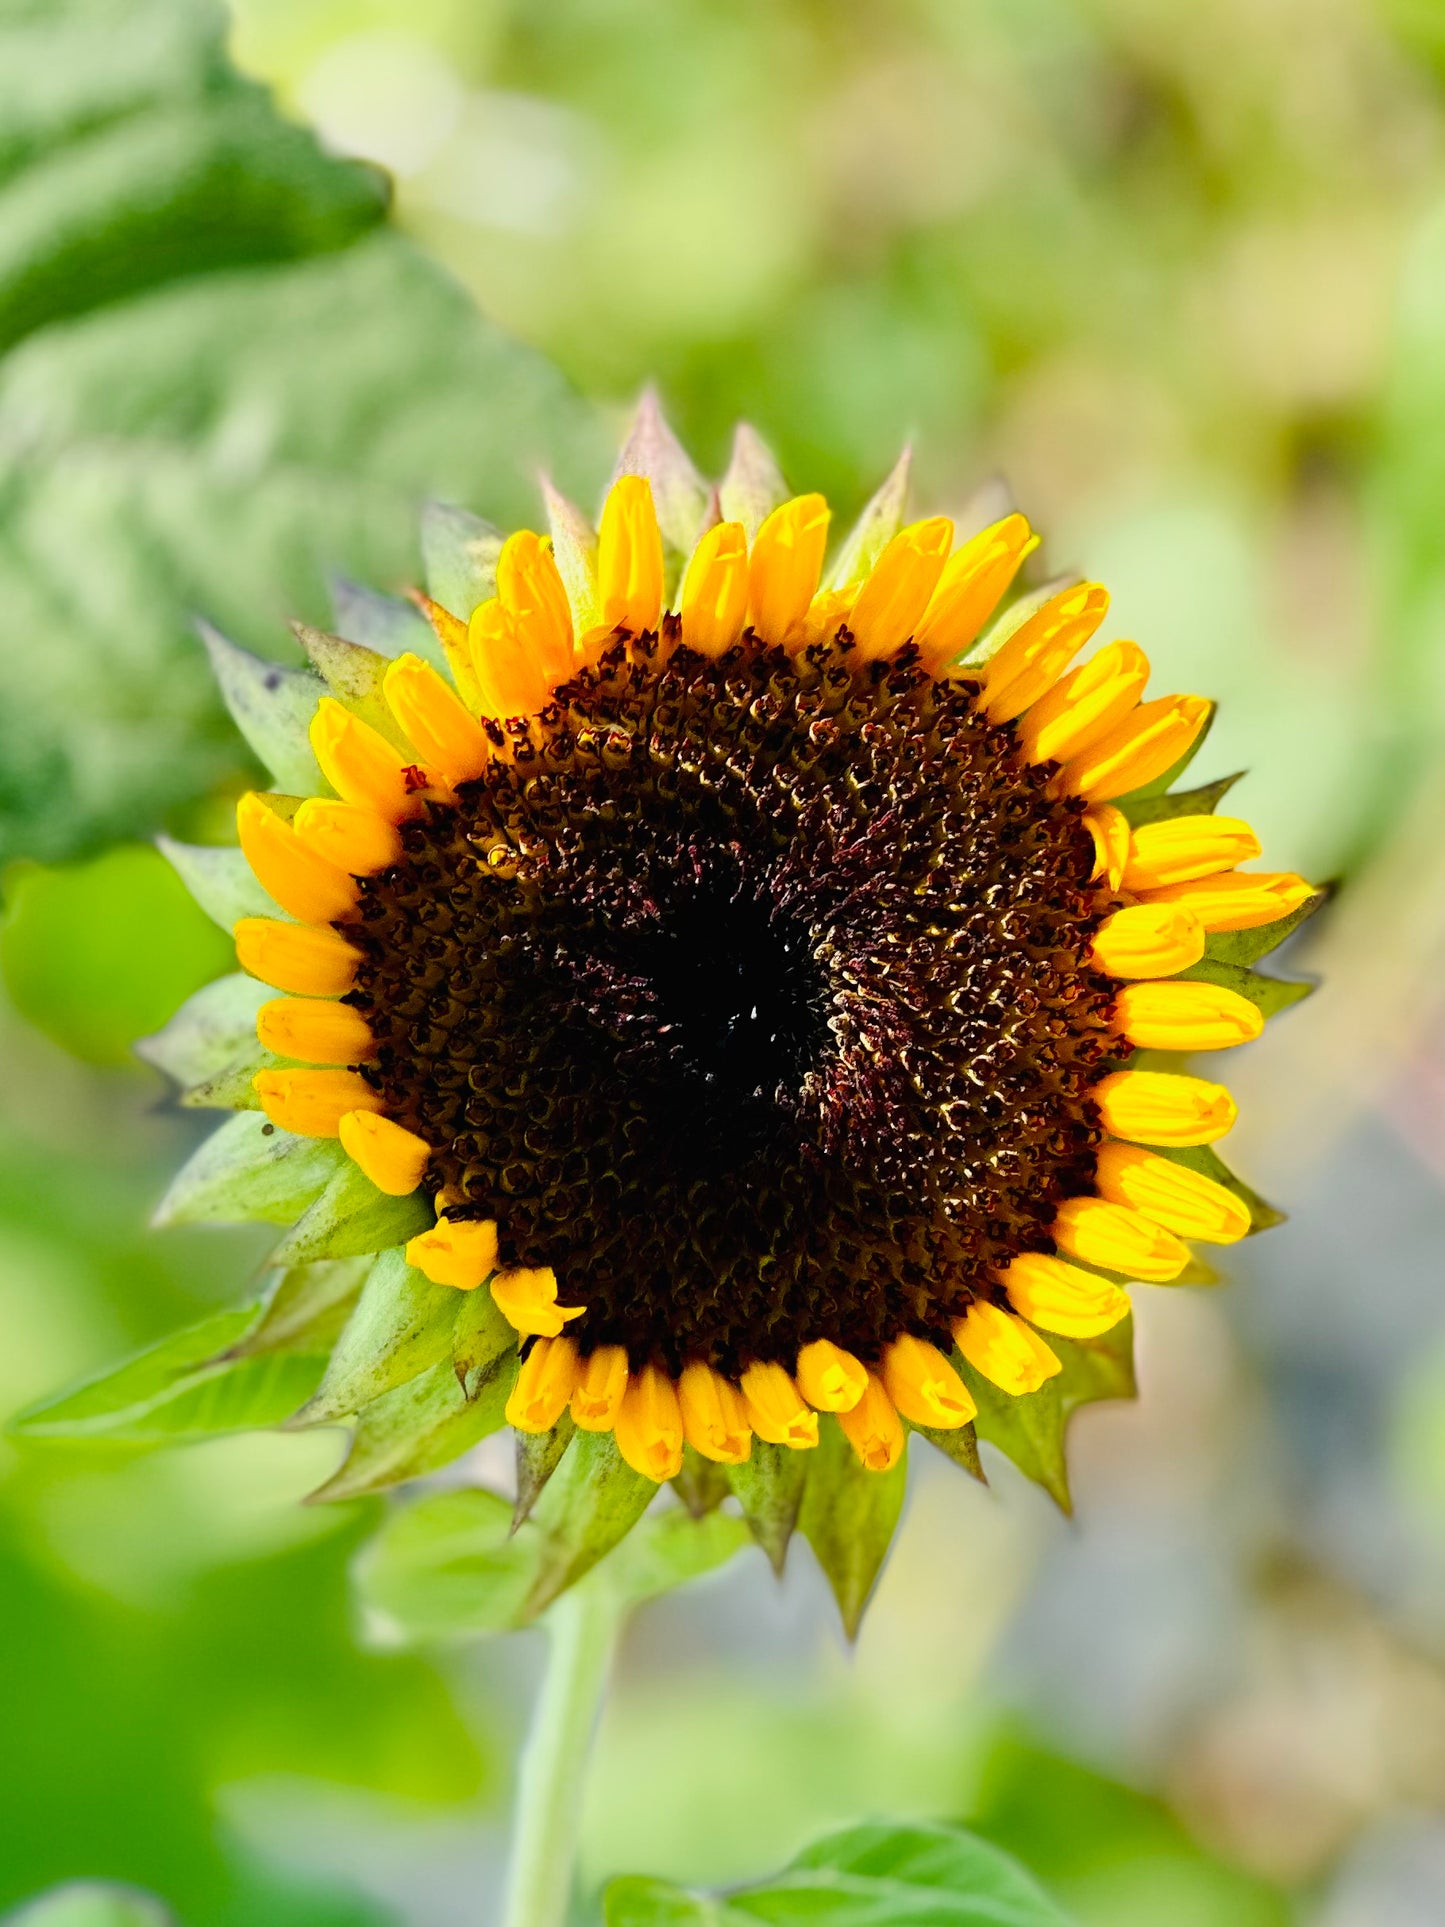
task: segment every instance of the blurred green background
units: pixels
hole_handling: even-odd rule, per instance
[[[1424,1927],[1445,1917],[1445,758],[1445,11],[1432,0],[730,0],[240,0],[231,18],[183,0],[0,0],[0,970],[6,991],[0,1107],[0,1404],[4,1412],[245,1290],[266,1248],[252,1233],[147,1232],[146,1213],[201,1128],[129,1051],[227,958],[147,839],[158,829],[218,840],[249,766],[212,693],[191,618],[284,657],[288,615],[325,620],[334,572],[393,591],[416,574],[416,508],[430,493],[512,522],[532,518],[539,465],[591,500],[632,397],[652,377],[703,467],[717,470],[740,414],[772,438],[791,480],[853,508],[912,437],[920,505],[950,511],[999,474],[1047,537],[1043,566],[1103,576],[1160,680],[1222,698],[1205,775],[1251,766],[1240,800],[1274,860],[1347,886],[1299,959],[1329,987],[1234,1067],[1244,1167],[1294,1218],[1230,1261],[1230,1290],[1140,1294],[1141,1403],[1087,1412],[1074,1432],[1078,1518],[1069,1524],[999,1462],[992,1494],[921,1463],[902,1539],[853,1655],[801,1547],[780,1590],[757,1558],[648,1611],[626,1651],[590,1794],[584,1869],[724,1881],[764,1873],[820,1827],[873,1813],[963,1818],[1016,1850],[1084,1921],[1103,1927]],[[229,1439],[152,1457],[0,1443],[0,1910],[74,1877],[127,1879],[158,1892],[190,1927],[455,1927],[488,1918],[536,1638],[435,1658],[376,1650],[355,1622],[346,1569],[372,1508],[300,1509],[340,1446],[318,1436]]]

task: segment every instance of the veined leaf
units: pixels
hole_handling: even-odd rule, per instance
[[[1312,994],[1317,986],[1313,982],[1288,980],[1268,976],[1237,964],[1219,961],[1207,957],[1180,973],[1172,981],[1196,981],[1212,983],[1233,991],[1255,1005],[1267,1019]]]
[[[684,1445],[682,1470],[670,1483],[693,1518],[699,1520],[717,1508],[729,1494],[730,1488],[727,1469],[697,1453],[691,1445]]]
[[[382,1252],[429,1228],[435,1218],[430,1204],[421,1192],[398,1198],[381,1192],[353,1161],[343,1155],[326,1185],[275,1249],[273,1263],[292,1264]]]
[[[450,1359],[444,1359],[426,1371],[382,1395],[358,1414],[347,1455],[335,1474],[310,1496],[314,1502],[348,1499],[385,1489],[440,1468],[502,1426],[514,1371],[499,1371],[471,1402],[457,1382]]]
[[[337,1340],[316,1393],[294,1419],[297,1426],[329,1423],[355,1413],[452,1354],[452,1332],[461,1298],[456,1291],[433,1283],[406,1262],[403,1249],[386,1249],[371,1266],[353,1312]]]
[[[254,1322],[230,1349],[228,1356],[242,1357],[277,1351],[304,1351],[324,1355],[331,1350],[359,1294],[371,1262],[366,1259],[350,1259],[297,1266],[273,1273]]]
[[[290,1223],[326,1190],[346,1156],[337,1141],[296,1136],[270,1124],[259,1111],[246,1111],[227,1120],[193,1154],[171,1182],[152,1218],[156,1226],[211,1222],[247,1222]]]
[[[529,1517],[546,1485],[559,1466],[578,1429],[569,1412],[564,1412],[555,1425],[546,1433],[536,1434],[520,1432],[516,1433],[516,1498],[513,1511],[513,1531]]]
[[[956,1354],[953,1361],[968,1385],[979,1409],[974,1424],[977,1437],[996,1446],[1029,1478],[1044,1488],[1066,1514],[1072,1509],[1064,1447],[1064,1413],[1058,1377],[1048,1379],[1035,1392],[1019,1397],[1003,1392]]]
[[[910,1428],[924,1437],[945,1456],[981,1483],[988,1483],[979,1457],[975,1427],[970,1424],[959,1427],[940,1429],[914,1425]]]

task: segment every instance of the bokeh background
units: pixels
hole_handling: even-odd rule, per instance
[[[288,615],[324,619],[332,570],[393,590],[416,575],[415,510],[433,494],[512,522],[528,516],[539,463],[590,501],[632,398],[652,378],[704,468],[719,468],[737,415],[771,437],[793,482],[855,507],[911,437],[920,504],[949,511],[997,475],[1048,536],[1044,562],[1109,581],[1112,630],[1144,641],[1160,681],[1222,698],[1202,773],[1251,768],[1238,798],[1276,862],[1343,885],[1292,960],[1328,984],[1228,1071],[1245,1099],[1235,1158],[1292,1222],[1229,1257],[1226,1288],[1139,1293],[1140,1402],[1087,1411],[1074,1427],[1075,1519],[997,1461],[987,1493],[920,1451],[904,1530],[855,1652],[843,1650],[822,1582],[800,1543],[781,1589],[755,1556],[646,1612],[627,1647],[596,1757],[584,1860],[588,1886],[623,1868],[706,1882],[763,1874],[822,1826],[872,1813],[962,1818],[1015,1850],[1085,1922],[1104,1927],[1424,1927],[1445,1918],[1445,10],[1427,0],[673,0],[241,0],[227,17],[194,0],[0,0],[0,963],[5,989],[0,1117],[0,1406],[5,1412],[244,1291],[265,1251],[251,1232],[148,1232],[147,1211],[201,1129],[130,1050],[228,957],[147,840],[158,829],[219,841],[248,769],[188,630],[194,614],[279,657]],[[79,1875],[128,1879],[159,1892],[189,1927],[459,1927],[491,1917],[514,1756],[538,1659],[538,1635],[440,1656],[376,1650],[350,1603],[346,1567],[379,1507],[301,1508],[341,1448],[329,1434],[232,1438],[150,1456],[0,1443],[0,1908]]]

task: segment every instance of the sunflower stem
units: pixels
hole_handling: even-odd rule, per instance
[[[620,1603],[600,1576],[565,1592],[546,1617],[550,1651],[521,1762],[502,1927],[564,1927],[572,1894],[584,1782],[590,1751],[623,1616]]]

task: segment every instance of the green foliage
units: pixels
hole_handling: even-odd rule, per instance
[[[848,1636],[856,1637],[865,1607],[882,1567],[900,1515],[906,1483],[907,1451],[886,1474],[864,1470],[836,1421],[824,1417],[820,1422],[818,1447],[810,1453],[807,1478],[797,1525],[808,1541],[833,1590]]]
[[[1065,1916],[1013,1859],[973,1834],[950,1826],[871,1824],[850,1828],[825,1838],[804,1851],[777,1878],[712,1900],[645,1877],[625,1877],[609,1884],[604,1901],[606,1927],[739,1927],[756,1919],[782,1927],[813,1921],[829,1927],[1066,1927]]]
[[[769,1559],[777,1575],[782,1574],[791,1537],[797,1525],[808,1475],[810,1454],[755,1439],[749,1459],[728,1469],[727,1477],[751,1533]]]
[[[245,1111],[229,1119],[199,1146],[173,1179],[157,1207],[153,1222],[162,1227],[191,1223],[260,1222],[290,1226],[323,1194],[347,1160],[337,1141],[296,1136],[269,1124],[259,1111]]]
[[[150,848],[125,845],[77,867],[49,869],[30,863],[15,863],[4,876],[6,911],[0,929],[0,975],[19,1012],[75,1055],[98,1064],[123,1064],[136,1040],[165,1022],[180,1002],[235,961],[231,947],[206,920],[172,869]]]
[[[5,1918],[8,1927],[172,1927],[173,1917],[159,1902],[140,1893],[113,1885],[72,1884],[44,1896]]]
[[[470,1400],[459,1384],[451,1359],[446,1357],[427,1370],[395,1386],[359,1410],[347,1454],[339,1470],[312,1495],[313,1501],[336,1501],[374,1493],[440,1468],[501,1427],[516,1368],[500,1371]]]
[[[353,1161],[343,1155],[324,1189],[308,1206],[276,1248],[275,1260],[289,1264],[308,1263],[319,1259],[359,1256],[402,1244],[434,1224],[434,1214],[429,1202],[421,1192],[398,1197],[383,1193]]]
[[[297,1423],[326,1423],[352,1414],[444,1359],[451,1360],[453,1327],[461,1297],[456,1291],[434,1284],[407,1263],[402,1249],[385,1250],[372,1264],[358,1301],[330,1355],[321,1383]]]
[[[109,837],[146,833],[178,805],[246,768],[190,625],[198,611],[238,641],[273,655],[287,615],[322,616],[328,568],[391,585],[415,575],[414,503],[429,491],[477,502],[507,521],[535,511],[530,472],[540,459],[596,477],[604,465],[601,433],[547,365],[493,331],[448,278],[384,225],[388,194],[374,170],[328,157],[224,62],[224,15],[207,0],[67,0],[5,24],[0,149],[0,429],[8,455],[0,496],[0,646],[25,673],[0,715],[0,854],[62,859]]]

